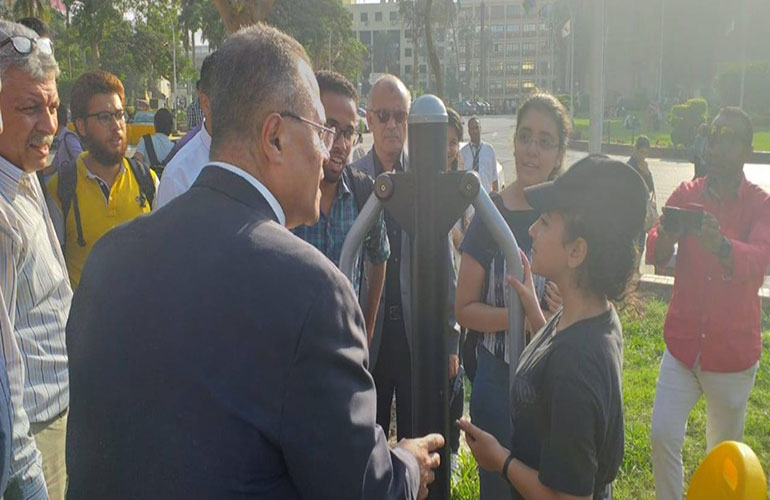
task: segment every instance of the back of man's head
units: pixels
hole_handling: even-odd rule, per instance
[[[318,82],[320,94],[322,95],[327,92],[338,94],[346,97],[354,101],[358,106],[359,97],[354,85],[346,78],[339,73],[327,70],[321,70],[314,73]]]
[[[155,113],[154,118],[154,126],[157,132],[167,135],[170,135],[173,128],[173,115],[169,110],[165,108],[161,108]]]
[[[59,75],[59,68],[52,54],[44,54],[34,45],[30,53],[26,54],[19,53],[11,42],[0,48],[0,79],[5,80],[9,69],[14,68],[23,72],[39,82]],[[20,24],[7,21],[0,20],[0,40],[15,36],[19,36],[35,40],[39,37],[34,31]]]
[[[260,130],[266,116],[275,112],[290,111],[297,112],[302,105],[311,102],[307,91],[302,85],[297,65],[298,60],[303,60],[309,64],[309,59],[303,47],[294,39],[275,28],[262,24],[258,24],[239,31],[228,37],[218,52],[210,98],[213,118],[211,153],[213,157],[223,145],[230,141],[242,141],[252,143],[256,132]]]
[[[47,24],[43,21],[38,18],[34,17],[25,17],[18,20],[16,22],[27,27],[36,32],[37,35],[42,38],[48,38],[53,40],[52,32]]]
[[[214,71],[217,57],[217,51],[214,51],[205,57],[202,63],[200,73],[200,78],[196,83],[196,89],[204,94],[209,95],[212,90],[215,70]]]
[[[63,103],[61,103],[57,111],[58,125],[60,129],[66,126],[68,122],[68,106]]]

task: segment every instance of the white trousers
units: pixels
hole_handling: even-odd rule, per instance
[[[657,500],[680,500],[682,496],[683,479],[682,448],[689,414],[702,395],[706,396],[706,439],[708,451],[725,440],[742,441],[747,403],[754,381],[758,363],[743,372],[723,373],[701,371],[699,361],[692,370],[672,356],[666,348],[661,362],[653,410],[651,435],[653,470]]]

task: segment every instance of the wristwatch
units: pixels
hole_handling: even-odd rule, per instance
[[[732,249],[732,245],[729,239],[723,236],[722,237],[722,242],[716,254],[720,260],[726,260],[730,255]]]

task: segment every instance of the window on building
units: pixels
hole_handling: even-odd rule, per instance
[[[460,62],[458,67],[460,72],[463,73],[466,71],[466,65],[464,62]]]
[[[526,80],[522,82],[522,88],[527,89],[531,89],[535,88],[535,82],[531,80]]]
[[[375,12],[375,21],[378,22],[382,21],[383,17],[382,12]]]
[[[410,75],[411,75],[412,71],[412,65],[405,65],[404,70],[405,74]]]
[[[364,12],[363,11],[360,15],[360,21],[363,22],[368,22],[368,13]]]
[[[519,74],[520,68],[520,66],[518,62],[509,62],[507,63],[506,64],[506,73],[510,75],[514,75]]]
[[[494,53],[498,53],[501,52],[501,44],[496,43],[494,44],[493,45],[493,51]]]
[[[404,56],[407,57],[412,57],[412,48],[405,48],[404,52]]]
[[[512,18],[517,18],[521,16],[521,6],[522,5],[518,4],[507,5],[507,17]]]
[[[524,43],[522,47],[523,55],[527,56],[534,55],[536,51],[536,46],[534,42],[526,42],[528,43]]]
[[[535,62],[532,61],[522,62],[522,73],[525,74],[531,74],[535,72]]]
[[[419,73],[422,74],[426,74],[427,72],[427,66],[424,64],[420,64],[419,67]]]
[[[506,55],[511,56],[518,56],[520,52],[520,44],[517,42],[510,42],[506,44]]]
[[[532,36],[536,34],[537,30],[537,25],[533,23],[528,23],[524,24],[523,29],[524,34],[528,36]]]
[[[362,31],[360,32],[359,33],[359,38],[362,44],[366,46],[371,46],[372,42],[372,32],[370,31]]]
[[[396,11],[392,11],[389,13],[389,17],[390,21],[398,21],[399,19],[399,13]]]
[[[519,33],[520,29],[520,25],[517,23],[507,24],[506,30],[510,33],[515,33],[513,34]]]

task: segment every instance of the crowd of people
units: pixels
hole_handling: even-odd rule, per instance
[[[314,71],[303,46],[280,30],[260,24],[232,34],[202,65],[191,131],[175,145],[168,138],[174,122],[168,111],[156,113],[156,134],[143,137],[133,158],[127,158],[125,95],[121,80],[106,71],[92,70],[78,77],[68,98],[73,130],[58,92],[54,42],[41,25],[0,21],[0,266],[0,493],[4,499],[203,498],[426,498],[446,443],[455,462],[462,429],[480,468],[481,498],[612,498],[612,484],[623,461],[622,329],[615,306],[632,291],[643,248],[650,263],[666,265],[676,250],[674,288],[663,334],[666,341],[653,409],[652,458],[658,499],[680,499],[683,479],[681,451],[688,414],[702,394],[707,398],[707,448],[726,440],[740,440],[761,349],[759,291],[770,260],[770,197],[742,176],[754,136],[749,118],[740,108],[723,108],[710,126],[702,157],[707,172],[674,191],[659,221],[645,225],[656,192],[647,162],[650,141],[640,136],[629,163],[591,154],[568,168],[564,163],[570,129],[568,113],[554,96],[536,92],[519,105],[513,140],[516,180],[504,187],[499,183],[494,148],[482,140],[480,119],[468,119],[469,144],[460,148],[465,127],[459,114],[448,108],[446,163],[451,171],[474,171],[519,243],[524,279],[513,277],[487,227],[469,208],[447,235],[449,288],[445,330],[451,419],[459,422],[448,435],[415,436],[412,426],[413,309],[410,235],[387,210],[366,234],[350,282],[338,269],[342,245],[381,173],[409,171],[408,123],[412,94],[397,76],[384,75],[371,87],[366,118],[375,144],[354,162],[359,96],[353,83],[334,71]],[[509,351],[507,287],[514,287],[522,304],[527,347],[517,360]],[[462,417],[465,374],[471,382],[470,421]]]

